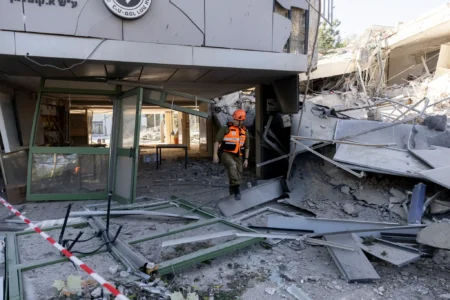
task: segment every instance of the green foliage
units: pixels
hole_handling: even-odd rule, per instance
[[[322,22],[322,23],[319,29],[318,46],[320,52],[326,52],[332,49],[341,48],[347,46],[347,41],[343,41],[340,35],[340,31],[338,29],[341,23],[339,20],[334,20],[331,27],[327,22]]]

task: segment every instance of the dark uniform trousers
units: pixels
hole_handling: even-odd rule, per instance
[[[243,160],[241,156],[236,156],[235,154],[231,153],[223,152],[222,155],[221,159],[222,163],[225,167],[227,169],[229,178],[230,194],[233,194],[233,188],[234,186],[238,186],[240,185],[243,172]]]

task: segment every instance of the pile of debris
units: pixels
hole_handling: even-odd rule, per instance
[[[237,109],[241,109],[245,110],[247,114],[247,118],[243,125],[249,128],[254,127],[254,123],[256,114],[255,108],[256,102],[253,92],[238,92],[227,95],[220,98],[214,99],[215,103],[213,107],[213,114],[214,120],[216,124],[219,128],[226,126],[228,122],[232,121],[232,115]]]

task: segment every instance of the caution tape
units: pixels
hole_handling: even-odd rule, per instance
[[[76,265],[86,272],[92,278],[106,289],[114,296],[116,300],[129,300],[129,298],[125,296],[111,284],[104,279],[70,252],[58,243],[51,237],[44,232],[38,227],[25,217],[10,204],[4,199],[0,196],[0,202],[18,217],[22,220],[31,228],[39,234],[52,245],[57,249],[65,256]]]

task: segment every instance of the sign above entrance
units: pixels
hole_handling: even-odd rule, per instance
[[[152,0],[103,0],[105,4],[109,9],[113,13],[118,16],[125,19],[136,19],[142,17],[149,10]]]

